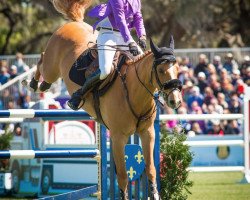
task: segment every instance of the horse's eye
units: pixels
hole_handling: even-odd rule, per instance
[[[161,74],[165,74],[165,72],[161,67],[159,70],[160,75]]]

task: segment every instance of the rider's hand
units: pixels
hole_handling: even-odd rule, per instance
[[[147,44],[146,43],[146,36],[144,35],[140,37],[138,41],[139,46],[143,49],[144,52],[146,49]]]
[[[130,44],[129,42],[129,50],[132,55],[135,56],[139,55],[139,51],[136,43],[135,42],[131,42]]]

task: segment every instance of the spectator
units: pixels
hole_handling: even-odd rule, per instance
[[[219,120],[213,120],[212,122],[212,126],[207,132],[208,135],[217,135],[222,136],[224,135],[224,131],[223,130],[222,125],[221,125]]]
[[[201,94],[204,94],[204,91],[205,89],[208,85],[206,78],[206,76],[204,72],[199,72],[198,75],[198,80],[197,84],[200,90]]]
[[[180,119],[179,121],[183,129],[187,132],[191,129],[191,125],[189,121],[188,120],[184,120]],[[187,110],[186,107],[182,106],[180,106],[177,111],[178,114],[187,114]]]
[[[217,77],[217,75],[211,75],[209,78],[209,79],[208,83],[211,88],[213,91],[215,96],[219,93],[217,92],[221,92],[222,91],[221,84],[218,80]]]
[[[217,73],[215,66],[211,63],[207,65],[209,66],[207,67],[208,69],[208,76],[214,75],[218,74]]]
[[[213,65],[215,66],[217,73],[219,73],[223,67],[223,66],[221,62],[221,57],[217,55],[215,55],[213,59]]]
[[[221,89],[223,90],[221,90],[225,95],[226,101],[229,102],[230,100],[230,96],[231,94],[234,90],[234,88],[230,81],[231,80],[222,80],[221,83]]]
[[[204,103],[207,105],[211,104],[211,100],[215,98],[213,91],[211,88],[212,87],[206,87],[204,91],[205,91],[204,94]]]
[[[202,106],[203,102],[203,97],[200,93],[200,91],[199,87],[195,86],[192,88],[192,94],[188,97],[187,101],[188,107],[190,110],[193,102],[196,101],[200,107]]]
[[[231,53],[227,53],[225,57],[225,62],[223,66],[224,70],[225,69],[231,74],[233,70],[238,69],[238,65],[237,63],[233,58],[233,54]]]
[[[230,112],[233,113],[238,113],[238,114],[242,113],[240,100],[239,99],[237,94],[235,93],[234,92],[231,96],[229,107]]]
[[[190,58],[186,56],[182,58],[182,64],[183,66],[187,66],[189,69],[193,69],[193,66],[191,62],[190,63]]]
[[[199,72],[203,72],[207,75],[208,74],[207,67],[207,56],[204,54],[200,54],[199,57],[199,62],[197,66],[195,67],[194,72],[195,76],[197,76]]]
[[[225,134],[228,135],[236,135],[240,134],[240,130],[237,120],[229,120],[227,125],[225,127]]]
[[[10,78],[10,74],[8,72],[7,68],[4,66],[2,66],[0,70],[1,70],[0,73],[0,84],[3,85],[6,83],[7,83]]]
[[[19,75],[29,70],[29,66],[24,62],[23,58],[23,54],[19,52],[17,53],[16,54],[16,59],[14,63],[14,64],[17,68],[18,75]]]
[[[228,108],[228,104],[225,99],[225,95],[224,94],[220,92],[220,93],[217,94],[218,104],[221,105],[224,109],[227,108]]]
[[[241,79],[240,75],[240,71],[238,69],[234,69],[236,70],[233,70],[232,75],[232,84],[235,86],[237,82],[237,80]]]
[[[199,123],[197,122],[193,122],[192,125],[191,132],[192,130],[195,134],[196,135],[200,135],[204,134],[202,129],[201,128]]]
[[[249,87],[250,85],[250,66],[248,67],[247,68],[244,74],[242,74],[243,76],[244,83],[246,83]]]
[[[10,79],[12,79],[18,76],[17,71],[17,67],[14,65],[13,64],[10,68]]]

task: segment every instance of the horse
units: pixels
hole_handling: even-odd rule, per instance
[[[150,43],[151,51],[147,51],[142,55],[135,59],[126,61],[122,66],[117,77],[109,88],[99,99],[99,103],[98,108],[102,116],[103,123],[107,126],[110,131],[110,136],[112,143],[114,161],[116,168],[118,185],[121,193],[121,199],[128,200],[127,193],[128,178],[125,167],[124,148],[130,136],[136,132],[139,136],[141,141],[146,168],[146,174],[151,185],[150,199],[161,199],[156,187],[156,171],[154,161],[153,153],[155,137],[154,122],[156,115],[156,105],[154,92],[162,92],[165,101],[169,107],[175,109],[179,107],[181,103],[181,84],[177,77],[178,76],[179,66],[174,57],[174,39],[171,37],[169,48],[156,46],[151,39]],[[53,0],[53,4],[57,10],[69,17],[72,21],[66,23],[53,33],[47,44],[45,51],[42,55],[37,67],[33,80],[28,84],[32,89],[44,91],[61,76],[70,95],[81,87],[70,79],[69,73],[72,66],[81,54],[89,48],[89,41],[96,41],[98,31],[93,32],[93,27],[83,21],[84,12],[90,4],[88,0],[76,1],[78,0]],[[93,95],[90,91],[84,98],[85,100],[82,108],[94,118],[99,118],[95,108]],[[43,81],[39,86],[37,82],[42,75]],[[74,15],[69,11],[81,13],[78,15]],[[66,1],[72,2],[65,6]],[[74,7],[74,9],[68,9],[69,6]]]

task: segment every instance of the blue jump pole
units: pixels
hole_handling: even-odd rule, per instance
[[[40,150],[35,151],[33,150],[14,150],[4,151],[0,151],[0,159],[26,159],[45,158],[81,158],[79,157],[86,158],[93,158],[99,155],[99,150],[95,149],[96,150],[44,150],[46,151]]]
[[[32,109],[11,109],[7,110],[0,110],[0,118],[63,118],[67,120],[69,118],[75,118],[82,119],[82,120],[86,118],[87,119],[92,119],[88,113],[84,111],[76,111],[61,109],[63,110],[53,109],[36,110]]]

